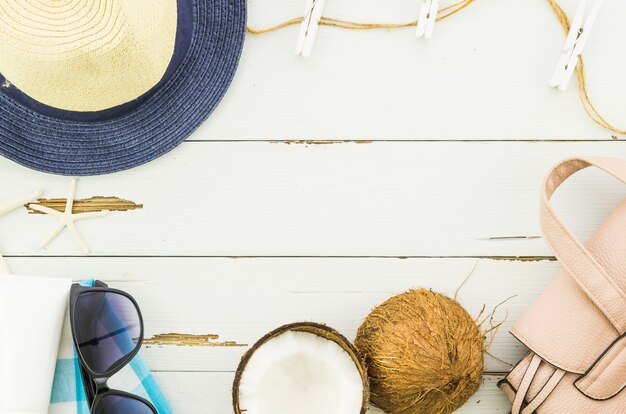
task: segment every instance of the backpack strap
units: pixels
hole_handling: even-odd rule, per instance
[[[545,401],[552,393],[566,374],[566,371],[556,368],[554,372],[549,379],[547,383],[543,386],[538,394],[526,406],[522,411],[521,414],[534,414],[536,411]]]
[[[534,354],[525,372],[512,404],[512,408],[510,414],[533,414],[543,403],[550,395],[558,385],[567,372],[553,366],[554,371],[548,380],[534,398],[526,403],[528,393],[538,371],[542,364],[547,364],[538,355]]]
[[[511,414],[521,414],[524,406],[524,401],[532,383],[541,363],[542,363],[542,359],[538,355],[534,354],[525,372],[519,387],[512,405]]]
[[[612,275],[609,269],[605,269],[588,250],[565,226],[560,220],[550,204],[550,199],[558,187],[573,174],[583,169],[593,166],[599,168],[626,184],[626,160],[610,158],[581,157],[566,160],[555,167],[545,180],[541,197],[540,212],[540,221],[546,241],[561,264],[576,281],[581,288],[610,321],[620,333],[626,332],[626,295],[614,280],[617,275]]]

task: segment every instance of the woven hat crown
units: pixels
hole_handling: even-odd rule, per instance
[[[132,101],[147,92],[163,78],[174,53],[177,28],[177,0],[0,0],[0,71],[7,81],[38,102],[59,109],[84,112],[105,110]]]

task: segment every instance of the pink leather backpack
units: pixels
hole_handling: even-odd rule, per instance
[[[584,157],[567,160],[558,165],[545,180],[541,200],[541,224],[546,241],[565,270],[558,276],[521,319],[512,328],[511,333],[531,350],[499,384],[513,405],[511,414],[626,414],[626,297],[626,200],[614,211],[586,245],[580,243],[558,218],[550,205],[550,198],[558,187],[575,172],[593,166],[598,168],[626,183],[626,159]]]

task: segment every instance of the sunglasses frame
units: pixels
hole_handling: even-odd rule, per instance
[[[139,396],[122,391],[110,389],[107,384],[109,379],[127,365],[140,352],[144,337],[144,325],[142,313],[135,299],[128,293],[114,288],[110,288],[104,283],[100,281],[95,281],[94,287],[83,286],[79,284],[74,284],[71,288],[69,312],[70,310],[70,323],[72,334],[74,344],[78,358],[85,391],[90,408],[90,413],[99,404],[102,399],[108,396],[117,396],[132,399],[140,402],[146,405],[155,414],[159,414],[153,404],[147,400]],[[74,320],[75,305],[80,295],[93,292],[111,293],[120,295],[130,300],[137,312],[140,328],[139,339],[133,351],[120,360],[108,371],[104,373],[99,373],[92,370],[86,363],[77,342],[76,328]]]

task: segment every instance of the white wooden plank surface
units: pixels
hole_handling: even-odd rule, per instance
[[[326,322],[351,338],[371,308],[393,295],[411,288],[426,287],[452,295],[475,266],[474,273],[460,293],[460,301],[475,316],[485,304],[489,310],[506,298],[514,295],[495,315],[496,321],[509,317],[493,342],[490,353],[501,360],[514,364],[527,350],[508,334],[507,330],[560,270],[557,262],[547,261],[528,262],[507,260],[443,259],[231,259],[205,258],[37,258],[14,258],[9,261],[15,272],[25,274],[69,276],[77,280],[87,277],[99,278],[135,295],[144,313],[148,339],[163,333],[196,334],[219,334],[219,340],[251,345],[266,332],[282,324],[299,320],[312,320]],[[211,413],[226,414],[230,412],[230,388],[234,371],[247,346],[168,346],[150,345],[145,347],[143,354],[171,401],[177,413]],[[510,366],[486,355],[486,370],[493,374],[486,376],[482,389],[460,412],[465,413],[498,413],[507,411],[508,405],[496,387],[496,381]]]
[[[484,304],[489,311],[505,299],[514,296],[495,314],[495,321],[507,319],[492,345],[491,354],[512,365],[527,351],[507,333],[508,329],[559,271],[559,264],[551,261],[529,261],[458,259],[275,259],[159,258],[15,258],[8,261],[15,272],[23,274],[68,276],[75,279],[98,278],[133,294],[141,305],[146,321],[146,337],[170,333],[203,335],[216,333],[221,338],[211,342],[232,341],[242,345],[251,345],[264,334],[283,324],[303,320],[311,320],[326,323],[353,339],[359,325],[372,308],[392,296],[412,288],[429,288],[453,296],[455,291],[476,265],[475,271],[459,295],[459,299],[472,315],[478,315]],[[144,353],[152,369],[159,371],[234,371],[247,346],[179,347],[148,345]],[[502,373],[508,370],[510,366],[487,356],[486,371]]]
[[[123,173],[79,180],[78,197],[119,196],[144,204],[144,209],[78,223],[80,229],[95,255],[240,256],[540,256],[551,255],[542,240],[523,238],[539,236],[537,209],[540,184],[548,170],[562,158],[576,154],[626,155],[626,143],[616,141],[576,143],[390,143],[315,145],[292,145],[265,143],[187,143],[155,163]],[[626,194],[624,187],[595,171],[584,172],[559,195],[557,203],[566,221],[582,237],[587,237]],[[43,251],[35,248],[54,226],[54,219],[40,215],[28,215],[23,209],[1,219],[0,248],[6,255],[73,255],[81,253],[67,232]],[[48,197],[65,196],[69,179],[46,176],[17,167],[7,160],[0,160],[1,198],[42,187]]]
[[[478,261],[478,266],[459,298],[473,315],[515,294],[498,312],[495,319],[508,318],[492,345],[483,388],[459,413],[507,413],[509,405],[494,383],[526,350],[505,332],[560,270],[541,238],[537,218],[538,185],[549,168],[562,158],[576,154],[626,156],[626,144],[592,123],[582,110],[574,82],[565,94],[546,86],[565,38],[546,1],[482,0],[437,26],[433,40],[424,43],[414,38],[414,29],[357,31],[321,27],[312,59],[304,60],[293,56],[298,27],[247,39],[240,67],[230,91],[208,122],[184,144],[158,161],[127,172],[79,180],[78,197],[118,196],[144,204],[144,209],[78,224],[95,257],[83,257],[67,233],[43,251],[35,247],[55,224],[51,218],[16,211],[0,219],[0,248],[15,273],[100,278],[137,296],[144,312],[148,337],[169,333],[220,335],[213,343],[229,341],[248,346],[273,327],[298,320],[314,320],[328,323],[352,338],[371,307],[408,288],[426,287],[452,294]],[[148,346],[143,353],[178,414],[229,414],[232,374],[247,346]],[[625,126],[626,60],[618,48],[626,38],[626,26],[622,24],[626,3],[605,2],[585,52],[591,97],[605,116],[619,125]],[[557,194],[556,202],[565,220],[582,239],[588,237],[610,210],[626,196],[623,186],[594,172],[584,172]],[[332,0],[327,3],[326,16],[365,22],[403,22],[415,19],[419,8],[416,0]],[[0,158],[0,199],[41,187],[47,197],[64,197],[70,180],[29,171]],[[264,28],[302,14],[304,0],[250,0],[249,24]],[[335,140],[386,141],[367,144],[348,143],[331,145],[272,143],[281,140]],[[538,261],[493,260],[522,255]],[[578,0],[561,0],[570,14]]]
[[[611,133],[595,125],[585,114],[579,101],[576,80],[565,94],[547,87],[565,39],[560,25],[545,0],[479,0],[455,16],[439,23],[432,41],[415,39],[415,29],[355,31],[321,27],[312,58],[304,60],[293,55],[298,30],[295,26],[257,37],[248,36],[239,70],[231,89],[213,117],[191,138],[201,140],[344,139],[423,140],[611,139]],[[605,116],[625,128],[626,115],[622,98],[626,92],[626,60],[619,55],[619,46],[626,38],[626,27],[621,20],[626,12],[626,2],[606,1],[585,50],[591,97]],[[325,12],[328,16],[365,22],[406,22],[416,19],[419,8],[418,0],[337,0],[328,2]],[[268,27],[302,14],[305,0],[250,0],[249,24],[254,27]],[[563,7],[572,15],[578,0],[562,0]]]
[[[232,412],[230,396],[230,385],[234,376],[234,373],[163,373],[156,373],[156,378],[167,394],[173,396],[169,399],[176,414],[224,414]],[[503,394],[496,389],[496,384],[498,377],[488,376],[484,379],[482,388],[466,405],[456,413],[461,414],[489,414],[507,413],[509,409],[507,401]],[[381,414],[382,412],[376,409],[370,409],[369,414]]]

